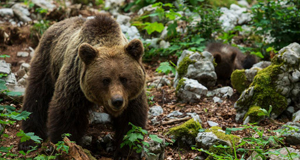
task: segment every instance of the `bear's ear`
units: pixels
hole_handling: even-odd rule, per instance
[[[218,64],[221,63],[222,59],[220,54],[218,53],[214,55],[215,62]]]
[[[138,61],[140,61],[144,53],[144,50],[143,45],[141,41],[137,39],[133,39],[129,44],[125,46],[125,48],[126,52],[130,55],[135,59]]]
[[[86,43],[84,43],[80,45],[79,50],[79,56],[82,61],[87,65],[91,63],[95,58],[97,55],[97,51],[90,45]]]

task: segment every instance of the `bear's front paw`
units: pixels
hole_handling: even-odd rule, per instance
[[[25,142],[19,142],[18,146],[18,150],[22,150],[26,152],[27,151],[31,149],[36,146],[39,147],[40,147],[40,144],[36,144],[34,141],[30,140],[29,140]]]

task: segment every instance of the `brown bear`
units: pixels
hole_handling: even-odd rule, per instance
[[[77,17],[64,20],[51,26],[43,35],[32,60],[30,73],[24,99],[23,110],[32,112],[28,119],[22,122],[22,129],[26,132],[33,132],[40,137],[45,140],[49,137],[51,142],[55,143],[62,140],[61,135],[64,133],[71,133],[70,139],[80,144],[81,139],[85,133],[89,123],[88,116],[89,110],[94,106],[104,106],[104,110],[111,115],[115,131],[115,135],[117,150],[115,157],[127,156],[127,151],[119,148],[124,136],[129,129],[128,123],[130,122],[145,129],[146,124],[148,108],[145,91],[145,81],[146,73],[142,63],[142,58],[144,51],[142,41],[135,39],[129,42],[122,33],[119,24],[107,14],[100,14],[89,20]],[[28,150],[32,142],[19,143],[19,150]]]
[[[211,53],[214,57],[215,61],[217,64],[216,68],[215,66],[215,71],[217,75],[218,80],[218,84],[219,83],[223,85],[230,85],[230,79],[232,72],[236,69],[247,69],[252,68],[253,64],[257,63],[257,58],[253,55],[247,55],[243,54],[240,50],[232,46],[225,44],[214,42],[216,43],[211,43],[207,46],[206,50]]]

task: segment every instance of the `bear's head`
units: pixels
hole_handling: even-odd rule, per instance
[[[230,79],[231,73],[232,73],[234,69],[234,65],[236,57],[236,52],[223,52],[221,53],[217,52],[213,54],[214,56],[215,61],[217,64],[217,66],[215,68],[216,73],[218,77],[218,79]]]
[[[114,117],[119,116],[126,108],[129,101],[134,99],[141,94],[144,88],[146,74],[141,62],[144,51],[142,43],[140,40],[135,39],[125,46],[101,47],[96,48],[86,43],[81,44],[78,51],[81,60],[83,64],[80,76],[80,86],[87,99],[92,102],[99,105],[103,105],[106,111]]]

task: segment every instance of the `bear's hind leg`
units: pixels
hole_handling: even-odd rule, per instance
[[[38,136],[44,140],[47,138],[47,131],[46,127],[47,115],[49,103],[53,94],[54,87],[52,81],[50,72],[47,67],[47,63],[44,61],[38,56],[32,61],[30,70],[30,74],[28,80],[28,84],[26,88],[23,106],[22,109],[24,111],[32,112],[31,113],[28,119],[22,121],[22,129],[25,133],[30,132],[34,132]],[[19,144],[18,149],[21,150],[29,150],[31,146],[36,145],[31,140]]]

